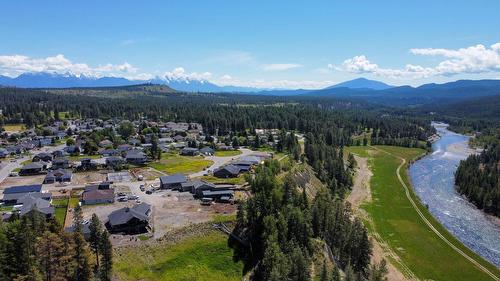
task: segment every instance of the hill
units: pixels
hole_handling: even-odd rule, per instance
[[[379,81],[371,80],[364,78],[358,78],[351,80],[347,81],[325,88],[328,89],[341,88],[358,89],[364,89],[379,90],[383,90],[393,88],[393,86],[387,84]]]

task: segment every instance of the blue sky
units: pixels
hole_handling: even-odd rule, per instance
[[[500,78],[500,1],[244,1],[169,1],[110,1],[3,1],[0,5],[0,74],[14,76],[24,72],[49,71],[103,76],[108,75],[147,79],[153,76],[190,79],[205,79],[224,85],[228,84],[265,87],[316,88],[358,77],[367,77],[397,85],[406,84],[417,85],[430,82],[442,82],[460,79]]]

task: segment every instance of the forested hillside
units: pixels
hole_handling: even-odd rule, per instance
[[[29,128],[47,123],[52,118],[54,112],[63,112],[70,117],[103,119],[117,117],[132,120],[143,119],[182,122],[197,122],[202,124],[207,133],[214,134],[240,133],[245,134],[259,128],[294,130],[298,132],[329,135],[334,145],[348,145],[352,143],[352,136],[361,134],[366,128],[371,128],[387,142],[412,145],[417,141],[425,141],[434,131],[427,120],[419,118],[408,118],[395,113],[389,108],[374,107],[364,103],[332,98],[324,99],[309,98],[305,99],[293,99],[285,97],[263,97],[223,94],[167,93],[164,89],[152,87],[128,87],[94,89],[48,90],[34,90],[10,88],[0,88],[0,108],[3,112],[0,123],[23,123]],[[409,138],[415,142],[402,141]]]
[[[483,152],[478,155],[471,155],[465,160],[461,161],[456,173],[456,179],[457,190],[464,195],[475,205],[486,212],[500,217],[500,131],[496,131],[491,135],[480,138],[479,142],[484,146]]]

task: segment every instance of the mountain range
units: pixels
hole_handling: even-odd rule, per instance
[[[205,80],[200,80],[184,78],[163,78],[159,77],[149,80],[134,80],[117,77],[96,77],[81,75],[49,73],[45,72],[39,72],[37,73],[24,73],[14,78],[0,75],[0,85],[27,88],[62,88],[85,87],[101,87],[124,86],[134,85],[148,83],[166,85],[178,91],[191,92],[223,92],[250,93],[252,92],[269,95],[297,95],[312,91],[311,90],[266,89],[249,87],[229,86],[220,86]],[[381,90],[388,89],[393,87],[382,82],[361,78],[356,79],[331,86],[325,89],[344,88],[356,89]]]
[[[462,80],[441,84],[425,84],[418,87],[404,86],[392,86],[379,81],[360,78],[344,82],[317,90],[295,89],[266,89],[232,86],[220,86],[205,80],[198,80],[183,78],[157,78],[149,80],[132,80],[116,77],[92,77],[81,75],[45,73],[26,73],[14,78],[0,75],[0,85],[27,88],[64,88],[111,87],[128,86],[142,84],[153,84],[164,85],[181,92],[241,93],[245,94],[279,96],[328,97],[359,99],[374,103],[407,106],[414,106],[444,102],[457,102],[471,98],[500,95],[500,80]]]

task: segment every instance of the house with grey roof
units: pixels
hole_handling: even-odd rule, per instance
[[[141,203],[132,207],[125,207],[114,211],[109,214],[108,218],[108,222],[106,224],[107,229],[112,233],[119,233],[134,234],[147,232],[151,229],[150,222],[152,215],[152,209],[151,205],[145,203]]]
[[[183,174],[178,173],[173,175],[160,177],[160,188],[165,189],[174,189],[181,190],[182,188],[182,183],[186,183],[189,179]]]
[[[216,177],[220,178],[224,178],[237,177],[241,171],[241,168],[235,165],[229,164],[231,165],[226,165],[215,170],[214,169],[213,175]]]
[[[55,211],[54,207],[50,203],[50,201],[44,199],[31,193],[29,193],[19,199],[17,203],[22,205],[18,213],[22,216],[34,211],[36,211],[42,214],[48,218],[54,216]]]
[[[45,184],[49,184],[57,182],[71,182],[72,176],[72,171],[68,170],[60,169],[56,169],[58,170],[52,170],[48,172],[45,178],[43,183]]]

